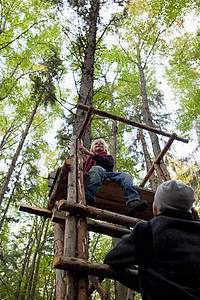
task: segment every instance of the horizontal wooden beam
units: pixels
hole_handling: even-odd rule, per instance
[[[127,234],[131,233],[131,229],[123,227],[117,225],[113,225],[102,222],[97,221],[87,218],[86,219],[87,224],[87,228],[90,232],[91,231],[107,235],[112,237],[119,238],[120,238],[126,234]],[[55,211],[54,211],[51,218],[51,221],[56,222],[61,222],[65,220],[65,214],[61,212]]]
[[[130,125],[133,126],[150,131],[167,137],[171,137],[172,134],[157,129],[132,120],[127,119],[110,113],[96,109],[95,107],[93,113],[98,115],[112,119],[117,120]],[[82,109],[89,112],[90,106],[79,104],[78,107],[78,109]],[[186,143],[190,142],[188,140],[177,136],[176,139],[176,140]]]
[[[109,222],[109,223],[113,223],[129,227],[134,227],[137,223],[142,221],[145,222],[143,220],[115,213],[106,210],[95,208],[97,207],[86,206],[81,204],[77,204],[69,203],[68,201],[64,200],[60,200],[58,206],[59,209],[62,210],[67,211],[76,215],[79,215],[96,219]]]
[[[117,279],[118,277],[118,273],[109,266],[110,265],[95,262],[91,262],[86,260],[72,257],[68,257],[56,254],[54,257],[53,262],[53,268],[56,268],[80,273],[81,272],[87,273],[88,275],[92,275],[96,277],[101,277],[113,279]],[[138,270],[126,269],[127,273],[129,273],[131,277],[132,276],[137,276],[138,274]]]
[[[48,209],[41,208],[28,205],[22,204],[20,204],[20,206],[19,210],[24,212],[28,212],[28,213],[37,215],[41,216],[45,218],[51,218],[52,216],[52,211]]]
[[[121,238],[126,234],[127,234],[131,233],[131,229],[126,228],[115,225],[113,225],[105,223],[92,220],[87,218],[86,220],[87,222],[87,227],[89,231],[91,231],[107,235],[113,237],[117,238]]]
[[[122,227],[115,225],[108,224],[101,222],[95,221],[88,218],[86,219],[87,223],[87,227],[89,231],[91,231],[107,235],[112,237],[121,238],[122,236],[131,232],[131,230],[127,228]],[[64,223],[66,218],[66,217],[65,213],[57,211],[53,211],[46,209],[32,206],[28,205],[21,204],[19,210],[22,211],[41,216],[45,218],[51,218],[51,221],[57,223]]]

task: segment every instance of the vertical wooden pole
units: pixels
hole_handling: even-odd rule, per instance
[[[75,257],[76,255],[76,240],[77,236],[76,231],[77,222],[76,217],[68,213],[66,213],[65,227],[64,242],[64,255],[70,257]],[[67,197],[67,201],[71,202],[72,203],[76,203],[77,199],[76,188],[76,136],[73,136],[71,141],[71,145],[70,149],[69,158],[72,159],[72,164],[70,170],[68,174],[68,182]],[[76,298],[76,280],[74,275],[70,272],[66,272],[65,280],[66,288],[66,295],[65,299],[70,300],[75,300]]]
[[[88,250],[87,231],[87,227],[86,218],[84,217],[80,217],[77,222],[77,257],[80,258],[87,260],[88,258]],[[83,171],[83,163],[82,154],[80,154],[79,147],[82,143],[81,139],[77,139],[77,187],[78,199],[78,203],[86,205],[85,194],[84,184]],[[89,280],[88,282],[88,277],[89,276],[80,274],[77,279],[77,299],[80,300],[88,300],[89,296],[88,289]]]
[[[55,223],[53,224],[54,228],[54,253],[56,254],[63,255],[63,251],[64,235],[64,225],[59,223]],[[57,269],[55,271],[55,277],[56,281],[55,288],[55,294],[56,300],[64,300],[65,298],[65,284],[64,279],[65,275],[65,271]]]

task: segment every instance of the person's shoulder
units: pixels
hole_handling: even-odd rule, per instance
[[[150,221],[144,222],[142,221],[137,223],[134,228],[133,230],[134,230],[137,236],[139,236],[151,234],[151,219]]]

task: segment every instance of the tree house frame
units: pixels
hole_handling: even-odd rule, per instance
[[[120,238],[125,234],[130,233],[132,228],[139,222],[144,222],[153,218],[152,209],[152,205],[154,197],[154,191],[143,188],[155,170],[161,183],[169,179],[160,166],[160,162],[175,139],[188,144],[188,140],[177,136],[174,132],[171,134],[116,115],[105,112],[85,105],[79,104],[78,108],[87,112],[86,118],[78,137],[72,136],[71,145],[69,156],[64,162],[63,166],[56,172],[52,172],[49,177],[49,184],[50,188],[48,205],[46,209],[20,204],[20,210],[26,212],[42,216],[45,218],[51,218],[54,225],[54,254],[53,266],[56,270],[56,300],[88,300],[92,292],[96,289],[102,299],[110,299],[108,294],[102,287],[100,282],[105,278],[118,279],[117,273],[108,265],[88,261],[88,231],[98,232],[104,234],[114,237]],[[136,218],[125,216],[125,202],[123,197],[123,193],[120,186],[106,179],[99,191],[96,198],[95,207],[86,206],[85,193],[85,186],[87,185],[88,175],[83,173],[83,165],[82,154],[77,150],[82,143],[83,136],[93,114],[95,114],[115,120],[168,137],[168,141],[156,159],[138,187],[136,187],[141,199],[148,201],[149,207],[145,213],[136,213]],[[131,276],[136,276],[138,271],[129,270]],[[89,288],[89,280],[92,284]]]

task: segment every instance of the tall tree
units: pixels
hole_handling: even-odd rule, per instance
[[[155,58],[159,53],[160,49],[164,48],[166,42],[163,38],[164,33],[168,32],[175,22],[178,23],[178,17],[172,19],[168,18],[167,22],[163,22],[161,11],[150,11],[149,8],[152,4],[150,0],[142,4],[137,1],[132,1],[127,8],[128,17],[125,23],[126,25],[122,27],[121,31],[117,31],[120,37],[119,42],[122,50],[132,66],[134,70],[138,73],[139,77],[136,79],[140,87],[140,96],[142,103],[141,107],[143,114],[143,120],[149,127],[156,127],[155,122],[153,119],[153,115],[151,106],[153,101],[150,100],[151,90],[150,88],[153,81],[155,86],[156,79],[155,75],[152,77],[154,71],[151,67],[151,62],[155,63]],[[155,158],[161,151],[160,142],[156,134],[149,132],[152,146]],[[167,179],[170,179],[167,169],[161,161],[161,167]],[[155,103],[159,103],[157,101],[158,98],[155,94]],[[148,83],[146,78],[148,78]]]
[[[45,106],[49,102],[55,103],[55,88],[53,82],[53,78],[57,75],[56,71],[56,67],[58,70],[60,66],[60,60],[55,56],[57,55],[53,55],[51,58],[50,56],[48,61],[44,62],[44,66],[46,67],[45,73],[43,70],[40,76],[44,76],[44,80],[38,77],[34,78],[32,78],[34,81],[33,89],[34,91],[32,97],[38,99],[35,101],[35,105],[33,109],[29,119],[25,130],[22,135],[21,139],[17,148],[15,154],[12,159],[11,163],[0,190],[0,205],[2,204],[3,198],[6,191],[12,174],[21,151],[28,133],[33,121],[35,115],[39,106],[42,102],[43,101]]]
[[[95,0],[90,3],[89,21],[89,25],[87,37],[86,44],[84,51],[84,60],[82,66],[82,71],[80,89],[78,103],[76,104],[82,103],[91,106],[93,102],[93,93],[94,71],[94,65],[96,45],[97,23],[98,20],[100,0]],[[80,129],[85,117],[81,110],[77,110],[74,128],[74,134],[78,136]],[[90,130],[90,126],[88,126],[84,139],[84,144],[89,148],[91,132]]]

